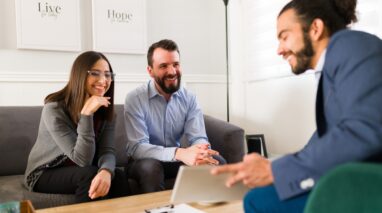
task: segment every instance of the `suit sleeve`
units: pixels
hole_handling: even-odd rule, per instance
[[[327,123],[327,130],[322,135],[314,134],[306,146],[299,152],[281,158],[272,162],[272,170],[275,180],[274,184],[281,199],[286,199],[309,191],[319,179],[323,175],[331,169],[343,163],[359,161],[365,161],[382,153],[382,53],[381,40],[365,35],[353,34],[345,31],[333,38],[327,52],[326,60],[323,72],[323,82],[326,92],[323,103],[326,119],[331,121]]]

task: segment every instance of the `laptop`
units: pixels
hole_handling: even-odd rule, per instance
[[[245,186],[241,183],[237,183],[230,188],[228,188],[224,185],[226,180],[230,174],[211,175],[210,171],[213,166],[207,165],[201,166],[181,166],[178,173],[172,193],[170,202],[173,203],[199,202],[200,203],[214,203],[230,201],[235,200],[242,200],[245,194],[248,192],[249,188]]]

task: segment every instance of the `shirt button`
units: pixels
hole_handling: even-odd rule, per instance
[[[311,178],[307,178],[309,179],[306,179],[300,182],[300,188],[304,190],[308,189],[313,187],[315,183],[313,179]]]

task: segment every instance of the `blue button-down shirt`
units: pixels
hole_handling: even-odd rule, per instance
[[[204,143],[208,143],[208,139],[206,135],[203,114],[196,101],[196,97],[181,86],[177,92],[173,93],[168,102],[162,95],[160,95],[155,87],[155,83],[152,80],[131,92],[126,97],[124,109],[125,123],[128,141],[127,148],[127,155],[131,156],[135,159],[146,158],[152,158],[164,161],[174,161],[176,148],[180,147],[180,138],[185,135],[189,145]]]

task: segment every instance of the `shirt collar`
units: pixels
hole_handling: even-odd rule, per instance
[[[159,94],[156,88],[155,87],[155,82],[152,80],[150,80],[149,83],[149,98],[152,98],[158,95],[159,95]]]
[[[320,57],[318,62],[315,67],[314,70],[315,77],[317,81],[320,79],[321,74],[325,61],[326,53],[326,49],[324,49]]]
[[[326,50],[327,49],[324,49],[321,55],[317,64],[314,69],[317,73],[317,71],[321,72],[323,68],[325,62]]]
[[[162,96],[158,91],[155,85],[155,81],[154,80],[150,80],[149,83],[149,97],[150,99],[156,96]],[[179,89],[179,90],[172,94],[172,96],[178,96],[182,88],[182,84]]]

